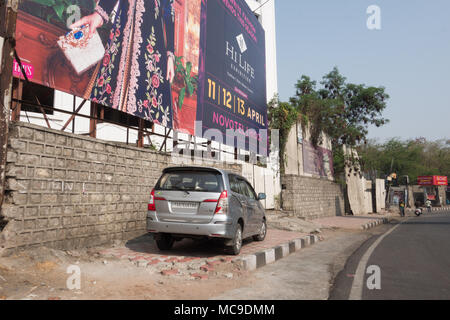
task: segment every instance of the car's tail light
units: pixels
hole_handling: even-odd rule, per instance
[[[159,197],[155,197],[155,191],[156,190],[152,189],[149,202],[148,205],[148,211],[156,211],[156,201],[159,200],[166,200],[165,198]]]
[[[226,190],[222,192],[218,200],[217,205],[215,210],[215,214],[227,214],[228,210],[228,195]]]

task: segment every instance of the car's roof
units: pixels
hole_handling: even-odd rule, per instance
[[[194,166],[175,166],[173,167],[168,167],[163,170],[163,172],[178,171],[190,170],[194,171],[198,170],[199,171],[216,171],[222,173],[222,174],[227,173],[228,173],[228,171],[212,167]]]
[[[174,171],[191,170],[196,171],[194,170],[203,171],[214,171],[218,172],[222,174],[227,174],[225,175],[231,174],[239,176],[239,177],[243,177],[243,176],[234,172],[227,170],[217,168],[213,167],[193,166],[176,166],[172,167],[168,167],[163,170],[163,173]]]

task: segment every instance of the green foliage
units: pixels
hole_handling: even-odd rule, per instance
[[[345,185],[345,179],[343,174],[345,171],[345,167],[348,166],[352,167],[352,163],[348,156],[347,157],[344,153],[344,149],[342,148],[335,148],[333,151],[333,166],[335,174],[335,178],[336,182],[337,182],[343,186]],[[340,174],[336,174],[337,171]],[[350,164],[349,166],[349,162],[350,160]]]
[[[289,103],[279,101],[279,97],[277,95],[268,103],[268,117],[270,129],[279,129],[279,141],[280,147],[279,151],[281,172],[284,172],[285,164],[285,152],[286,144],[288,139],[289,133],[293,125],[297,122],[299,115],[299,111]]]
[[[317,89],[317,83],[306,76],[302,76],[296,85],[296,95],[289,100],[302,116],[300,118],[304,127],[309,126],[312,144],[316,146],[322,143],[322,132],[331,138],[334,153],[334,170],[336,177],[342,175],[346,164],[352,164],[354,171],[359,170],[356,162],[345,157],[341,149],[345,145],[351,148],[366,140],[369,125],[381,126],[389,121],[381,116],[386,106],[386,101],[389,97],[383,87],[368,87],[362,84],[346,83],[346,78],[341,75],[336,67],[331,72],[324,76],[321,82],[322,87]]]
[[[413,140],[402,141],[396,138],[388,141],[386,143],[380,144],[374,141],[369,141],[367,144],[358,146],[357,150],[361,159],[362,169],[373,177],[378,178],[384,178],[391,173],[396,172],[398,177],[408,175],[411,183],[416,183],[417,177],[421,175],[439,175],[450,176],[450,144],[444,140],[428,141],[424,138],[420,138]]]
[[[352,166],[355,172],[360,170],[356,159],[344,155],[343,146],[354,147],[359,143],[366,140],[369,125],[381,126],[389,121],[381,116],[386,106],[386,101],[389,97],[385,92],[384,88],[370,87],[348,83],[346,83],[346,78],[339,73],[336,67],[323,78],[319,89],[317,83],[304,74],[296,84],[296,94],[290,98],[290,103],[280,102],[276,96],[269,104],[268,108],[270,128],[280,130],[280,155],[282,172],[284,168],[284,156],[286,144],[290,130],[295,123],[300,119],[304,132],[307,127],[311,135],[310,142],[315,146],[322,144],[323,132],[332,140],[335,178],[339,178],[345,171],[345,166]]]
[[[303,114],[311,121],[309,123],[312,127],[312,141],[315,145],[320,142],[320,132],[325,132],[332,140],[334,145],[339,146],[339,145],[356,146],[360,141],[365,141],[369,125],[381,126],[389,121],[381,116],[383,111],[386,107],[386,101],[389,97],[385,92],[384,87],[368,87],[362,84],[358,85],[349,83],[346,83],[346,78],[341,75],[336,67],[331,72],[324,76],[321,84],[323,88],[317,89],[316,81],[311,81],[309,77],[303,75],[296,85],[297,90],[295,96],[290,99],[291,103]]]
[[[335,99],[322,98],[320,94],[316,89],[316,82],[311,80],[309,77],[303,75],[296,85],[296,95],[290,99],[291,103],[299,113],[303,131],[308,127],[311,135],[311,143],[316,146],[322,143],[322,133],[324,132],[328,134],[331,130],[330,123],[334,122],[332,118],[336,118],[335,110],[334,106],[338,103]]]
[[[181,82],[183,83],[183,87],[181,89],[179,95],[178,106],[181,111],[186,95],[186,93],[189,97],[193,95],[198,86],[198,75],[191,76],[192,64],[191,62],[186,62],[186,65],[183,65],[182,58],[184,57],[175,57],[175,71],[176,77],[181,78]]]
[[[153,151],[159,151],[158,147],[153,144],[152,144],[148,146],[149,149]]]

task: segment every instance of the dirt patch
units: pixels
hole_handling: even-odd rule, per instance
[[[295,232],[310,234],[311,233],[320,233],[322,226],[319,224],[297,217],[291,213],[287,212],[277,211],[273,211],[266,214],[268,225],[271,228],[288,231]]]
[[[45,261],[47,262],[40,262],[35,264],[36,269],[42,272],[48,272],[54,270],[57,266],[58,265],[54,262],[50,261]]]
[[[147,299],[175,299],[204,300],[230,290],[244,286],[251,286],[255,279],[253,273],[240,270],[240,264],[228,260],[230,256],[217,256],[217,248],[211,244],[211,248],[205,245],[199,247],[206,247],[204,254],[197,259],[191,261],[187,255],[188,247],[182,247],[184,256],[178,256],[175,262],[168,256],[159,255],[164,263],[152,265],[147,261],[140,262],[141,256],[146,250],[137,250],[137,260],[119,258],[112,256],[106,257],[101,253],[115,248],[96,248],[74,251],[63,251],[44,248],[38,248],[31,250],[21,251],[7,257],[0,257],[0,299],[53,300],[104,300],[117,299],[124,300]],[[67,268],[76,266],[80,272],[80,288],[69,290],[67,285],[69,277],[74,274]],[[329,240],[349,231],[329,229],[322,229],[318,236],[324,240]],[[123,245],[116,245],[118,249],[124,249]]]
[[[67,252],[43,248],[23,251],[8,257],[0,257],[0,299],[51,300],[73,300],[84,299],[95,300],[118,299],[123,300],[146,299],[207,299],[228,290],[239,287],[249,279],[248,275],[231,262],[214,266],[214,270],[209,272],[195,271],[204,277],[195,277],[188,273],[179,273],[166,276],[150,268],[141,268],[129,262],[116,259],[105,259],[98,254],[98,250],[91,250]],[[68,266],[77,266],[81,273],[80,289],[68,290],[67,282],[72,273],[68,273]]]

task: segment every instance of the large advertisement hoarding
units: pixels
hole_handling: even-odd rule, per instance
[[[202,22],[203,36],[201,40],[203,53],[201,63],[202,74],[197,119],[203,123],[203,131],[213,128],[219,129],[223,136],[226,144],[233,145],[232,141],[246,134],[249,139],[247,139],[245,148],[261,154],[266,154],[264,147],[257,150],[257,145],[264,146],[268,136],[261,135],[261,129],[267,129],[266,86],[265,61],[265,38],[264,31],[252,12],[248,8],[244,1],[230,0],[210,0],[204,2],[206,15]]]
[[[417,181],[418,185],[429,186],[447,186],[448,184],[448,178],[445,176],[419,176],[417,179]]]
[[[105,106],[154,122],[181,132],[203,137],[209,128],[223,133],[223,142],[235,146],[237,141],[225,138],[230,129],[252,136],[251,141],[265,142],[265,137],[258,131],[267,127],[264,31],[244,0],[99,0],[57,1],[25,0],[20,2],[16,33],[18,54],[25,68],[30,81],[85,98]],[[258,153],[265,154],[267,150],[259,148]],[[247,138],[245,148],[252,147]],[[15,72],[15,77],[21,77],[20,72]]]
[[[310,174],[322,177],[331,177],[334,175],[333,164],[333,158],[332,151],[321,147],[320,146],[314,147],[314,145],[304,139],[303,144],[303,169],[304,173]]]

